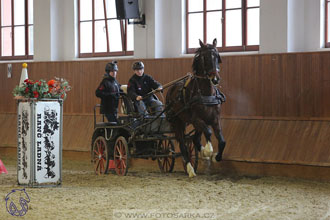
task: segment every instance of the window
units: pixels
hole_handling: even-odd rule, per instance
[[[0,59],[6,60],[13,59],[33,59],[33,0],[1,0],[0,5]]]
[[[325,15],[326,15],[325,26],[325,46],[329,48],[330,48],[330,18],[329,20],[330,12],[330,0],[326,0]]]
[[[133,39],[133,25],[128,25],[127,20],[117,20],[115,0],[78,0],[78,5],[79,11],[78,15],[79,19],[79,57],[115,56],[122,55],[132,55],[134,50]]]
[[[199,39],[206,43],[212,43],[213,39],[217,37],[218,45],[218,49],[221,51],[246,51],[259,50],[259,20],[260,0],[186,0],[186,5],[187,9],[186,18],[187,23],[186,28],[186,42],[187,52],[190,53],[194,52],[199,46]]]

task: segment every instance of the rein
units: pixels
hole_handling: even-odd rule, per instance
[[[177,83],[178,83],[188,78],[190,79],[192,77],[191,73],[188,72],[186,75],[180,78],[170,82],[164,85],[163,84],[163,89],[161,90],[163,90],[176,84]],[[153,90],[150,92],[144,96],[143,95],[143,99],[145,99],[155,94],[156,93],[161,92],[162,94],[162,91],[157,90]]]

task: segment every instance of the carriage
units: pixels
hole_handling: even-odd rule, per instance
[[[176,158],[180,157],[182,153],[176,152],[174,142],[175,138],[169,123],[164,115],[155,116],[149,115],[142,115],[135,110],[133,103],[126,93],[120,94],[120,113],[118,119],[118,123],[110,123],[104,121],[104,116],[96,114],[100,105],[94,106],[94,132],[92,137],[91,152],[91,161],[94,166],[94,170],[96,174],[106,174],[112,172],[118,175],[126,175],[128,171],[130,159],[136,158],[151,159],[157,162],[161,172],[166,173],[173,171]],[[194,146],[192,140],[194,131],[191,131],[185,135],[185,142],[189,149],[189,153],[190,161],[196,172],[198,165],[198,151]]]
[[[102,122],[97,122],[96,117],[96,108],[94,108],[94,131],[92,139],[91,154],[94,165],[95,172],[100,174],[106,173],[112,169],[119,175],[126,175],[129,167],[129,158],[150,158],[158,161],[159,168],[163,172],[172,172],[176,158],[182,156],[183,165],[186,172],[190,177],[196,176],[195,172],[198,165],[198,151],[204,157],[212,158],[213,162],[221,162],[226,143],[222,133],[220,114],[221,114],[221,104],[225,101],[225,97],[220,91],[218,87],[220,79],[220,67],[221,59],[216,47],[217,41],[215,38],[212,44],[205,44],[200,41],[200,48],[196,50],[195,56],[192,64],[193,74],[189,74],[175,81],[170,83],[167,87],[171,86],[168,91],[166,97],[166,106],[163,112],[159,116],[145,116],[138,113],[135,108],[130,98],[125,94],[120,95],[123,116],[122,114],[118,119],[119,123],[113,124],[104,122],[104,116]],[[210,128],[211,126],[218,141],[218,152],[214,154],[211,139],[212,132]],[[180,153],[176,153],[173,140],[175,139],[179,142]],[[190,124],[194,127],[193,131],[186,133],[186,126]],[[201,135],[203,134],[206,140],[206,144],[204,148],[201,143]]]

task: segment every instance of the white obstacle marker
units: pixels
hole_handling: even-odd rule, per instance
[[[18,139],[17,162],[18,184],[32,186],[53,185],[53,186],[61,184],[62,157],[62,117],[63,113],[62,106],[62,100],[41,100],[29,99],[27,100],[19,100],[18,103],[17,133]]]

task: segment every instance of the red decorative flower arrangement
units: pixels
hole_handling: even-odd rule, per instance
[[[60,78],[55,77],[55,79],[49,80],[46,84],[46,81],[41,79],[42,80],[35,81],[28,79],[24,80],[23,84],[15,87],[13,93],[14,97],[29,98],[35,98],[40,99],[44,98],[65,99],[67,95],[67,92],[71,90],[71,88],[66,79]]]

